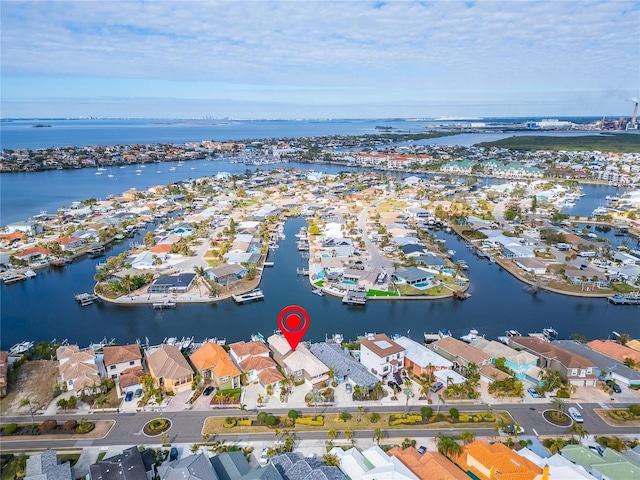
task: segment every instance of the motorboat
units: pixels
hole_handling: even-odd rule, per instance
[[[484,335],[480,335],[477,329],[473,328],[471,329],[470,329],[469,333],[460,337],[461,340],[468,343],[472,343],[475,340],[480,338],[484,338]]]
[[[554,340],[558,337],[558,333],[553,327],[549,327],[547,328],[543,328],[542,332],[545,338],[550,342]]]

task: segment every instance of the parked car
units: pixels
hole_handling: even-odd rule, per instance
[[[346,383],[345,388],[346,393],[350,394],[351,392],[352,394],[352,385],[350,383]]]
[[[169,457],[169,462],[174,461],[178,459],[178,451],[176,447],[171,447]]]
[[[139,388],[135,391],[134,396],[135,398],[139,398],[141,397],[143,392],[141,388]]]
[[[508,434],[509,435],[515,435],[524,433],[524,429],[522,426],[515,424],[511,424],[506,426],[503,428],[504,433]]]
[[[422,446],[419,446],[417,450],[421,455],[425,453],[427,450],[427,448],[426,447],[421,445]]]
[[[568,413],[575,422],[579,423],[583,423],[583,418],[577,408],[573,407],[569,407],[567,411]]]
[[[535,388],[531,387],[527,389],[527,392],[534,398],[540,398],[540,395]]]
[[[442,382],[437,382],[431,387],[431,391],[434,393],[435,393],[442,389],[444,386]]]
[[[267,453],[268,451],[268,446],[265,446],[262,451],[261,455],[259,459],[259,464],[262,465],[267,465],[270,461],[270,459]]]
[[[134,392],[130,391],[128,391],[125,396],[125,402],[130,402],[132,400]]]
[[[615,381],[610,379],[605,382],[615,393],[621,393],[621,388]]]
[[[213,392],[214,388],[213,386],[209,386],[204,389],[203,394],[204,396],[208,396]]]
[[[388,381],[388,386],[393,390],[400,390],[400,388],[398,384],[394,381],[390,380],[392,381]]]

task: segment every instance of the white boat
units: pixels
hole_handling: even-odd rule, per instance
[[[25,276],[29,278],[33,278],[37,275],[35,271],[31,269],[27,269],[24,273]]]
[[[326,294],[319,288],[315,288],[317,289],[313,289],[312,292],[313,293],[319,296],[323,296]]]
[[[456,253],[456,251],[452,249],[451,249],[447,251],[447,256],[449,257],[453,257]]]
[[[608,214],[610,212],[606,209],[601,207],[597,207],[599,208],[594,209],[592,213],[592,216],[604,216]]]
[[[97,171],[96,170],[95,175],[103,175],[103,172],[101,171]]]
[[[17,344],[16,344],[9,349],[9,354],[14,355],[18,355],[23,354],[29,352],[34,345],[34,342],[30,341],[24,341]]]
[[[460,337],[461,340],[465,342],[470,343],[477,339],[482,338],[484,338],[484,336],[479,334],[478,330],[475,329],[475,328],[471,328],[473,329],[470,329],[469,333]]]

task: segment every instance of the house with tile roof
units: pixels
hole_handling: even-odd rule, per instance
[[[360,361],[368,370],[379,378],[383,380],[400,371],[404,366],[405,348],[401,346],[392,340],[385,334],[370,334],[360,342]]]
[[[594,477],[600,480],[627,480],[640,478],[640,464],[632,460],[621,453],[609,448],[605,448],[600,454],[582,445],[566,445],[561,451],[561,455],[576,464],[581,466]]]
[[[500,342],[490,341],[480,337],[472,342],[471,346],[480,350],[491,356],[495,365],[496,358],[505,358],[505,365],[512,370],[517,378],[522,379],[526,377],[529,370],[533,367],[537,367],[538,357],[526,351],[518,351]]]
[[[146,351],[146,359],[149,372],[154,380],[154,386],[175,394],[191,389],[191,384],[193,381],[193,370],[191,366],[181,353],[180,349],[173,345],[164,344],[155,349],[150,349]]]
[[[229,354],[236,364],[238,364],[249,357],[254,356],[269,357],[270,353],[269,349],[265,343],[259,340],[248,342],[243,341],[237,342],[229,345]]]
[[[481,368],[488,364],[492,361],[492,357],[484,352],[466,343],[452,337],[444,337],[429,345],[431,350],[454,363],[454,369],[458,367],[465,367],[471,364],[475,364]]]
[[[560,372],[563,378],[576,386],[595,386],[597,382],[596,365],[591,361],[575,353],[569,351],[559,346],[534,337],[509,337],[509,345],[515,348],[520,348],[538,356],[539,362],[539,367],[549,369]]]
[[[439,480],[469,480],[469,476],[458,467],[445,456],[438,452],[427,452],[420,454],[414,447],[410,447],[403,449],[397,446],[387,452],[387,455],[395,457],[399,460],[415,475],[421,480],[432,480],[437,478]]]
[[[310,345],[310,352],[323,363],[334,368],[335,374],[332,380],[340,384],[347,381],[355,385],[371,388],[380,380],[374,375],[363,365],[350,355],[346,353],[335,343],[320,342]]]
[[[594,340],[587,343],[586,345],[598,352],[609,357],[614,358],[624,363],[628,359],[633,360],[635,364],[640,364],[640,352],[622,344],[609,340]]]
[[[282,366],[286,374],[294,376],[294,383],[304,382],[309,388],[316,389],[325,387],[330,380],[328,374],[329,368],[309,351],[305,346],[299,345],[296,350],[290,353],[283,361]]]
[[[61,345],[56,351],[56,357],[59,363],[59,367],[60,381],[65,384],[68,391],[72,391],[78,396],[84,393],[89,394],[99,385],[101,381],[96,360],[95,352],[91,349],[81,351],[77,345]]]
[[[203,383],[210,383],[214,386],[223,389],[239,388],[241,385],[240,378],[242,373],[222,346],[212,342],[207,342],[188,357],[202,378]]]
[[[142,354],[139,345],[135,343],[133,344],[118,346],[105,346],[103,349],[103,360],[107,374],[116,381],[125,369],[126,370],[133,367],[142,367]]]
[[[632,349],[633,350],[640,352],[640,341],[635,339],[632,339],[627,342],[626,346]]]
[[[411,368],[415,375],[429,374],[439,370],[445,370],[449,369],[454,365],[451,361],[438,354],[417,342],[404,336],[402,336],[393,340],[405,349],[404,364],[404,368]]]
[[[274,334],[267,338],[267,343],[274,359],[278,364],[282,366],[285,358],[293,351],[290,346],[286,339],[282,335],[278,334]]]
[[[457,457],[456,462],[460,468],[466,472],[470,477],[482,480],[546,480],[548,476],[548,467],[542,468],[529,460],[519,455],[502,443],[490,444],[481,440],[476,440],[470,444],[463,447],[463,453]]]

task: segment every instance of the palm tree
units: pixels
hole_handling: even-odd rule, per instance
[[[609,437],[609,438],[606,446],[615,450],[619,452],[625,451],[629,448],[628,447],[624,441],[620,438],[616,436]]]
[[[373,391],[374,391],[376,395],[376,399],[380,399],[383,395],[384,391],[384,386],[383,388],[382,382],[377,382],[374,386]]]
[[[20,400],[19,406],[20,408],[27,405],[29,406],[29,409],[31,417],[31,422],[34,423],[35,423],[33,412],[32,404],[28,398],[24,398]]]
[[[260,406],[263,404],[264,400],[264,396],[262,394],[258,394],[257,399],[257,405]]]
[[[406,398],[404,415],[405,419],[407,416],[409,399],[414,397],[414,393],[408,384],[403,390],[403,394],[404,393]]]
[[[104,412],[104,406],[108,401],[107,397],[105,395],[101,395],[95,399],[95,404],[100,408],[101,406]]]
[[[358,412],[357,421],[360,422],[361,420],[362,413],[364,412],[364,407],[362,406],[358,406],[357,408]]]
[[[312,390],[311,393],[311,398],[314,404],[314,417],[317,417],[317,404],[320,402],[324,401],[324,397],[320,391],[316,390]]]
[[[471,443],[475,440],[475,433],[474,433],[470,431],[463,431],[460,436],[462,440],[464,445],[467,445]]]
[[[459,456],[462,452],[462,448],[453,438],[438,434],[437,439],[438,437],[437,448],[438,452],[448,457],[452,462],[454,457]]]
[[[354,433],[352,429],[345,429],[345,437],[350,440],[353,436],[353,432]]]
[[[552,399],[552,403],[556,409],[560,411],[560,412],[564,412],[564,410],[566,406],[566,402],[560,398],[556,398],[558,397]]]
[[[335,382],[335,378],[336,372],[334,367],[329,367],[327,373],[329,377],[330,383],[334,383]]]
[[[561,438],[552,438],[554,439],[550,439],[548,448],[551,454],[555,454],[560,452],[564,447],[566,445],[566,441]]]
[[[372,439],[376,442],[376,443],[378,446],[380,442],[384,437],[384,433],[382,429],[380,428],[376,428],[374,431]]]
[[[573,423],[569,429],[570,434],[571,433],[572,437],[576,436],[579,437],[580,441],[590,433],[584,428],[585,427],[581,424],[576,422],[573,422]]]
[[[243,403],[239,404],[239,407],[238,407],[241,412],[246,412],[247,410],[247,405]]]
[[[327,433],[327,434],[331,440],[335,440],[336,436],[337,438],[338,432],[334,429],[330,429]]]

